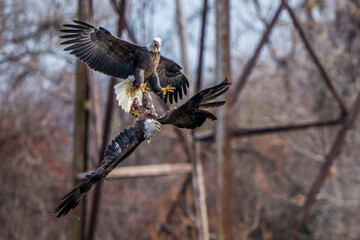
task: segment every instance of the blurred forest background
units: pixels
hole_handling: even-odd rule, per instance
[[[0,6],[0,177],[2,185],[0,199],[0,239],[70,239],[71,215],[57,219],[53,211],[62,197],[73,188],[72,174],[76,65],[76,59],[64,51],[59,40],[61,25],[79,17],[79,1],[67,0],[1,0]],[[230,236],[234,239],[287,239],[300,215],[308,193],[323,164],[342,125],[338,119],[344,114],[326,85],[320,72],[311,59],[287,11],[282,11],[258,58],[246,85],[230,108],[230,130],[267,127],[335,119],[329,126],[306,128],[295,131],[271,132],[267,134],[236,135],[227,142],[231,148],[232,161],[231,215]],[[191,85],[191,96],[201,73],[201,88],[207,87],[223,80],[225,76],[216,77],[218,48],[225,48],[216,39],[216,1],[165,0],[135,1],[105,0],[90,0],[91,6],[87,11],[91,25],[104,27],[114,34],[121,32],[124,39],[144,45],[156,36],[163,38],[162,55],[174,60],[183,66]],[[150,178],[131,178],[104,182],[94,239],[197,239],[198,223],[192,188],[187,175],[174,175]],[[360,2],[356,0],[299,0],[288,2],[298,18],[306,36],[345,105],[350,109],[360,89]],[[324,183],[298,235],[298,239],[360,239],[360,233],[360,170],[359,125],[357,120],[348,133],[340,154],[330,167]],[[252,56],[281,1],[241,0],[230,2],[230,54],[232,91],[248,61]],[[192,155],[185,151],[184,144],[192,142],[191,132],[182,130],[183,140],[179,139],[179,133],[171,127],[166,127],[148,144],[144,144],[120,166],[189,162]],[[106,76],[89,71],[89,106],[87,145],[87,170],[96,168],[104,134],[103,129],[110,79]],[[194,133],[198,138],[197,151],[203,168],[210,239],[225,239],[218,235],[217,209],[218,187],[216,142],[211,138],[204,137],[215,128],[216,123],[208,122]],[[108,142],[123,129],[132,126],[134,119],[126,115],[114,104]],[[198,70],[204,7],[204,1],[207,7],[203,52],[203,67]],[[120,5],[126,7],[122,16]],[[120,29],[121,16],[125,19]],[[162,109],[157,101],[157,110]],[[87,199],[91,199],[93,190]]]

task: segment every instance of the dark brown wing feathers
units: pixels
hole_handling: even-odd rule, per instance
[[[182,68],[175,62],[162,56],[161,56],[159,64],[157,68],[157,73],[159,78],[160,84],[163,88],[167,86],[175,87],[175,92],[168,92],[164,97],[161,92],[160,97],[164,99],[165,103],[168,101],[172,104],[173,102],[177,103],[178,99],[182,100],[183,94],[187,95],[187,89],[189,86],[189,82],[188,80],[181,70]]]
[[[104,159],[101,163],[101,166],[91,173],[92,174],[87,175],[85,181],[78,187],[74,189],[62,198],[62,203],[53,211],[57,213],[57,218],[67,214],[70,210],[74,208],[78,205],[82,198],[92,187],[96,183],[101,180],[112,170],[120,163],[128,157],[144,140],[143,138],[138,138],[135,128],[129,128],[131,129],[126,129],[117,136],[108,147],[106,151],[106,155]]]
[[[70,54],[75,55],[80,60],[89,65],[90,68],[105,74],[118,78],[126,78],[130,75],[134,74],[134,62],[136,58],[135,55],[137,51],[141,51],[141,47],[137,45],[127,42],[113,35],[108,31],[102,27],[98,28],[86,23],[80,21],[74,20],[74,24],[64,24],[65,29],[59,30],[66,34],[60,37],[67,40],[61,43],[63,45],[71,45],[63,50],[70,51]]]
[[[177,108],[169,111],[159,118],[159,122],[162,124],[171,124],[177,127],[182,128],[187,128],[192,129],[196,128],[200,126],[208,119],[212,120],[216,120],[216,118],[211,112],[201,109],[206,108],[217,107],[223,105],[226,101],[221,101],[209,102],[212,100],[226,92],[228,90],[230,83],[227,77],[223,82],[213,87],[202,90],[191,98],[184,104]]]

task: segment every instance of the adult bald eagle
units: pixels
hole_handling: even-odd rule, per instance
[[[147,91],[149,88],[166,102],[168,99],[170,103],[177,102],[178,98],[182,99],[182,93],[186,95],[189,82],[181,70],[182,68],[175,62],[160,55],[161,39],[156,37],[147,46],[140,46],[123,40],[113,35],[108,31],[101,27],[97,28],[89,24],[74,19],[74,24],[64,24],[65,29],[61,29],[60,32],[67,33],[59,38],[69,39],[61,43],[63,45],[71,45],[64,49],[74,55],[80,60],[96,71],[112,76],[121,80],[114,88],[117,96],[118,104],[127,112],[131,111],[131,105],[134,99],[137,98],[142,105],[142,92]]]
[[[99,168],[87,176],[86,180],[78,187],[73,190],[62,198],[63,202],[54,210],[58,217],[65,215],[72,209],[78,205],[81,199],[92,187],[95,184],[107,176],[117,165],[123,161],[145,140],[150,141],[154,134],[161,130],[163,124],[171,124],[177,127],[182,128],[194,129],[201,126],[207,119],[216,120],[216,116],[202,108],[208,108],[217,107],[225,104],[225,101],[221,101],[209,102],[227,91],[229,87],[229,80],[225,79],[222,83],[213,87],[201,91],[188,100],[187,102],[178,108],[166,112],[163,116],[159,117],[153,109],[151,97],[149,93],[143,93],[143,100],[142,111],[137,119],[134,128],[126,129],[117,136],[108,147],[105,153],[106,154]]]

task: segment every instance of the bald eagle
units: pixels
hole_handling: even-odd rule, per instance
[[[76,20],[73,20],[74,24],[64,24],[64,29],[59,30],[66,34],[59,37],[67,40],[61,43],[61,45],[71,45],[64,50],[75,56],[94,70],[113,77],[120,79],[120,83],[114,86],[117,97],[118,105],[122,107],[126,112],[130,112],[132,102],[136,97],[142,105],[142,92],[150,90],[167,102],[168,100],[171,104],[178,101],[178,98],[182,99],[182,94],[186,95],[189,82],[181,70],[182,68],[175,62],[160,55],[161,39],[156,37],[149,43],[145,46],[140,46],[123,40],[113,35],[108,31],[101,27],[97,28],[87,23]]]
[[[170,110],[161,116],[158,116],[154,110],[151,97],[149,93],[144,93],[142,109],[141,113],[136,120],[133,128],[126,129],[117,136],[108,147],[105,153],[105,157],[101,163],[100,167],[88,175],[83,183],[62,198],[63,202],[54,210],[58,217],[65,215],[72,209],[78,205],[81,199],[92,187],[95,184],[106,177],[114,168],[132,154],[135,150],[143,141],[151,139],[161,129],[163,125],[170,124],[180,128],[194,129],[201,126],[208,118],[213,121],[217,118],[208,111],[203,108],[208,108],[217,107],[225,104],[225,101],[211,101],[226,92],[229,87],[229,80],[225,79],[222,83],[207,89],[202,90],[191,98],[184,104],[177,108]]]

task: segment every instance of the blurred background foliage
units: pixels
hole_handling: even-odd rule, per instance
[[[64,52],[59,39],[61,25],[77,18],[77,1],[65,0],[2,0],[0,4],[0,175],[2,186],[0,200],[0,239],[69,239],[69,217],[57,219],[53,213],[62,196],[72,188],[71,177],[75,58]],[[326,127],[293,132],[232,139],[234,184],[233,229],[234,239],[284,239],[290,228],[289,221],[294,219],[294,211],[300,208],[339,127]],[[321,78],[318,70],[310,59],[287,13],[284,10],[265,46],[242,94],[233,106],[231,127],[253,127],[336,118],[341,112]],[[196,222],[191,189],[188,189],[167,234],[160,234],[159,230],[184,181],[185,176],[170,176],[148,179],[134,179],[104,182],[104,193],[95,239],[196,239]],[[360,3],[356,0],[298,0],[289,2],[296,13],[313,47],[331,78],[336,89],[349,107],[360,88]],[[358,122],[350,132],[341,154],[319,195],[299,239],[358,239],[360,218],[359,203],[360,192],[359,133]],[[125,15],[128,26],[122,37],[129,41],[136,39],[139,44],[145,44],[156,35],[163,39],[162,54],[184,65],[181,59],[182,51],[177,30],[176,1],[128,1]],[[256,46],[280,1],[242,0],[232,2],[230,15],[231,79],[235,82]],[[143,145],[122,165],[187,162],[186,157],[173,129],[167,127],[148,144]],[[202,9],[202,1],[183,0],[181,6],[184,16],[189,65],[188,74],[192,87],[196,78]],[[89,169],[96,168],[100,135],[107,92],[108,77],[93,72],[92,77],[95,88],[92,102],[98,104],[97,111],[91,116],[89,142]],[[200,143],[200,153],[204,170],[211,238],[216,239],[216,156],[214,143]],[[214,1],[210,1],[204,52],[203,87],[222,81],[215,78],[216,59],[215,16]],[[117,19],[112,0],[93,0],[92,25],[105,27],[113,33],[117,31]],[[116,107],[110,134],[111,139],[122,129],[132,125],[133,120]],[[197,132],[205,132],[214,128],[214,123],[208,123]]]

